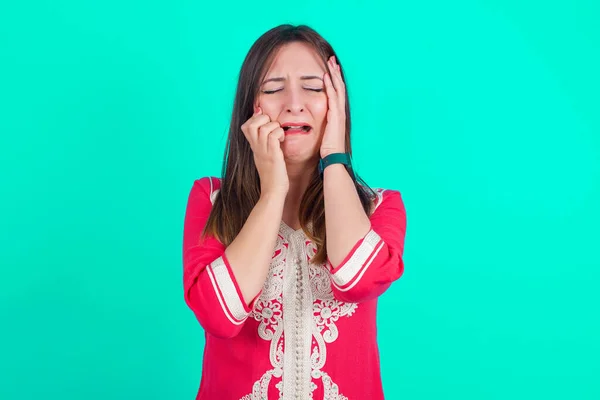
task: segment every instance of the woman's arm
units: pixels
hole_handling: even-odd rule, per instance
[[[263,194],[260,198],[237,236],[225,251],[225,256],[229,260],[235,276],[239,283],[244,300],[248,304],[261,292],[267,276],[275,247],[285,200],[285,195],[273,194]]]
[[[406,213],[400,193],[392,190],[386,191],[373,214],[369,218],[363,208],[352,179],[342,164],[333,164],[324,170],[324,187],[328,264],[329,264],[334,294],[340,300],[350,302],[362,302],[379,296],[396,280],[403,274],[404,266],[402,258],[406,228]]]
[[[190,193],[185,216],[183,248],[184,280],[184,294],[186,302],[206,331],[218,337],[232,337],[238,334],[264,284],[274,249],[282,213],[284,200],[277,196],[263,196],[254,208],[239,234],[227,248],[212,235],[200,240],[201,234],[208,219],[212,206],[210,198],[212,183],[209,177],[195,181]]]
[[[358,240],[364,237],[371,228],[371,223],[364,210],[353,181],[343,164],[333,164],[323,170],[323,183],[325,210],[327,253],[331,264],[339,265]]]

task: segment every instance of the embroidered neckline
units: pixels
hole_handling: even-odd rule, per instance
[[[286,235],[284,236],[288,236],[295,233],[303,232],[302,228],[300,228],[296,230],[291,227],[288,225],[282,220],[281,219],[280,226],[280,231]]]
[[[308,237],[302,228],[295,230],[289,226],[282,220],[281,219],[279,232],[282,233],[282,234],[285,239],[289,239],[295,236],[299,236]],[[312,226],[313,225],[309,222],[307,228],[310,230]]]

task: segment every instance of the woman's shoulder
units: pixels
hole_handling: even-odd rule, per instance
[[[221,185],[221,178],[213,176],[204,176],[194,180],[192,189],[192,193],[194,193],[205,196],[209,196],[213,203],[216,195],[220,189]]]
[[[194,180],[194,185],[203,188],[203,189],[216,190],[220,189],[221,182],[221,178],[213,176],[204,176]]]
[[[402,197],[400,190],[391,188],[374,187],[371,189],[375,192],[375,197],[373,200],[373,212],[380,206],[385,203],[388,204],[403,204]]]

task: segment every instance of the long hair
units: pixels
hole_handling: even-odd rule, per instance
[[[264,33],[251,47],[241,67],[234,103],[222,170],[221,189],[214,199],[214,203],[202,236],[212,235],[227,246],[233,241],[242,228],[252,210],[260,199],[260,182],[250,145],[241,130],[241,125],[253,115],[253,104],[260,89],[260,85],[270,66],[278,49],[289,43],[300,42],[308,45],[315,50],[326,66],[329,58],[333,55],[339,60],[330,44],[320,35],[308,26],[283,24]],[[327,261],[324,199],[322,179],[315,163],[310,182],[301,200],[299,211],[299,220],[304,233],[316,244],[317,252],[311,259],[311,263],[320,264]],[[370,216],[372,203],[377,195],[355,172],[354,182],[365,212]],[[346,114],[345,151],[352,154],[350,138],[351,122],[348,94],[346,90]]]

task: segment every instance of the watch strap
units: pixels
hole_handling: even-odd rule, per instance
[[[325,168],[330,165],[338,163],[344,164],[351,171],[351,164],[350,155],[347,153],[332,153],[323,158],[319,162],[319,173],[322,174]]]

